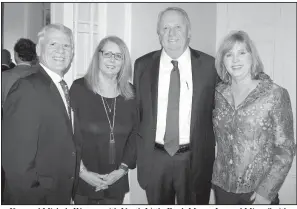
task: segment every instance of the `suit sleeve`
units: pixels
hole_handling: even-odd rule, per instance
[[[35,157],[37,153],[38,141],[38,132],[40,124],[38,106],[38,99],[31,83],[25,80],[21,79],[13,85],[9,93],[3,109],[2,134],[2,164],[6,174],[6,178],[11,192],[16,196],[28,193],[35,187],[34,183],[36,180]]]
[[[137,124],[141,123],[140,122],[141,108],[140,94],[139,85],[140,73],[141,69],[140,66],[140,62],[138,59],[135,61],[134,68],[133,85],[134,86],[135,94],[136,110],[137,110],[136,115]]]
[[[137,112],[134,98],[133,100],[133,104],[131,108],[131,115],[133,124],[132,129],[130,133],[126,142],[126,143],[123,154],[123,163],[125,163],[130,169],[134,169],[136,166],[136,143],[137,125]]]
[[[282,185],[291,167],[296,150],[296,146],[294,142],[293,117],[290,99],[287,90],[283,89],[280,91],[275,91],[275,105],[273,110],[271,116],[273,120],[274,140],[274,151],[273,162],[269,171],[264,177],[261,182],[256,191],[260,195],[270,200],[274,199]]]

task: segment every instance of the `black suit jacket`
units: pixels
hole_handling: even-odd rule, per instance
[[[80,159],[80,136],[74,137],[71,124],[64,103],[56,86],[40,65],[37,65],[35,71],[37,72],[19,80],[11,88],[4,106],[4,115],[2,123],[2,161],[6,176],[5,200],[7,204],[69,204],[72,196],[76,187],[76,180],[78,175]],[[78,125],[75,119],[74,123],[75,131]]]
[[[191,159],[191,170],[189,175],[190,181],[190,188],[193,193],[202,193],[205,187],[210,187],[212,172],[212,168],[215,155],[215,142],[212,123],[212,112],[214,104],[214,94],[217,77],[216,71],[214,65],[214,58],[202,52],[190,49],[191,55],[192,74],[193,84],[192,110],[191,115],[190,139]],[[137,144],[137,159],[138,181],[144,190],[150,177],[151,167],[153,163],[150,156],[153,155],[154,146],[156,134],[157,114],[158,83],[159,67],[161,51],[154,51],[139,58],[135,61],[134,72],[134,83],[136,90],[136,97],[138,109],[138,114],[139,122]]]

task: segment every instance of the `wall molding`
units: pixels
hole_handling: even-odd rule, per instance
[[[27,38],[28,38],[29,34],[28,35],[29,21],[29,12],[30,8],[29,7],[29,3],[25,3],[24,6],[24,21],[25,19],[24,24],[24,37]]]
[[[98,36],[98,40],[100,40],[104,38],[106,36],[107,32],[107,17],[108,3],[98,3],[97,6],[97,10],[99,15],[98,16],[99,21],[98,22],[98,32],[99,30]]]
[[[124,4],[125,10],[125,25],[124,40],[130,52],[131,52],[131,48],[132,44],[131,42],[132,36],[131,38],[132,21],[132,3],[126,3]]]

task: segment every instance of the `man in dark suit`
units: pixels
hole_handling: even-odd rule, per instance
[[[11,55],[9,51],[6,49],[2,49],[1,56],[1,72],[3,72],[8,70],[14,67],[11,59]]]
[[[24,77],[32,73],[30,66],[31,66],[31,61],[36,58],[36,54],[35,45],[31,40],[21,38],[23,39],[18,40],[14,47],[14,53],[16,62],[18,66],[10,70],[7,70],[2,72],[1,95],[2,100],[1,101],[2,105],[1,106],[1,119],[2,117],[2,107],[5,101],[7,95],[11,87],[19,78]],[[2,183],[1,187],[2,187],[1,193],[2,199],[3,201],[3,194],[5,182],[5,173],[2,167],[1,183]]]
[[[215,154],[215,145],[212,121],[212,115],[215,87],[217,76],[214,66],[214,58],[202,52],[192,49],[188,46],[191,35],[191,26],[187,13],[179,8],[172,7],[162,11],[159,15],[157,30],[163,50],[152,52],[141,57],[135,61],[134,74],[134,83],[136,90],[136,98],[138,106],[139,120],[139,128],[137,142],[137,160],[138,180],[141,187],[145,190],[149,204],[174,204],[176,199],[178,204],[208,204],[210,195],[212,170]]]
[[[26,76],[34,72],[31,70],[37,68],[31,68],[31,65],[32,61],[36,59],[36,44],[29,39],[20,38],[17,42],[14,47],[14,52],[15,60],[17,64],[17,66],[10,70],[2,73],[2,104],[4,103],[7,95],[11,87],[18,79]]]
[[[5,204],[69,204],[75,192],[76,184],[76,180],[79,173],[80,157],[80,136],[72,133],[77,130],[77,123],[74,119],[75,112],[71,110],[67,85],[63,78],[69,68],[73,55],[73,40],[72,31],[63,25],[57,24],[51,24],[44,27],[38,34],[38,43],[36,47],[36,51],[39,58],[39,65],[32,66],[32,70],[37,72],[23,78],[19,79],[11,88],[4,105],[4,115],[2,125],[2,161],[4,170],[6,174],[5,199]]]

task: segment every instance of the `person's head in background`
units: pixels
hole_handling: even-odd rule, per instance
[[[1,56],[1,64],[4,65],[8,66],[8,68],[11,62],[12,62],[11,57],[11,56],[10,52],[6,49],[2,49]]]
[[[20,38],[16,43],[14,47],[14,55],[15,61],[17,65],[23,64],[30,65],[35,64],[32,62],[35,62],[36,58],[36,44],[32,41],[30,39]]]
[[[126,45],[123,40],[116,36],[107,36],[101,40],[95,51],[90,64],[85,78],[90,89],[95,92],[100,84],[100,79],[113,80],[117,83],[118,89],[121,95],[127,99],[130,99],[134,97],[134,94],[131,86],[129,83],[129,79],[131,79],[132,73],[131,60],[129,51]]]
[[[179,58],[184,52],[187,48],[189,44],[191,36],[191,24],[189,18],[187,14],[183,9],[176,7],[170,7],[159,13],[157,27],[157,31],[161,45],[169,56],[173,59]]]
[[[38,34],[38,42],[36,48],[36,52],[38,56],[38,61],[43,65],[50,70],[54,72],[62,77],[66,74],[69,69],[73,56],[73,51],[74,46],[73,39],[73,35],[71,29],[61,24],[49,24],[44,27]]]
[[[234,79],[236,81],[248,78],[252,80],[257,79],[259,74],[263,71],[263,65],[257,50],[253,42],[245,31],[231,31],[223,40],[219,46],[216,56],[215,63],[216,68],[219,76],[223,82],[231,84]]]

